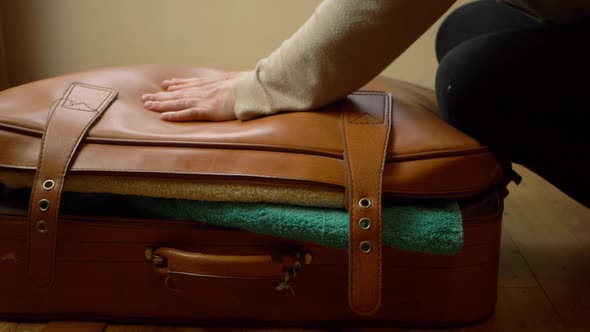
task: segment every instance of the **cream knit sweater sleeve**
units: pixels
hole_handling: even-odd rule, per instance
[[[235,87],[235,112],[238,119],[246,120],[283,111],[298,111],[309,110],[334,101],[361,87],[379,73],[409,46],[450,7],[454,0],[324,0],[304,25],[290,38],[268,57],[258,63],[255,70],[239,78]]]

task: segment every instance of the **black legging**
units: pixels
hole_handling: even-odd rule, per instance
[[[522,164],[546,179],[571,197],[588,207],[590,203],[589,123],[590,101],[590,20],[566,26],[541,23],[510,7],[498,3],[494,0],[481,0],[461,7],[450,15],[443,23],[438,33],[436,44],[437,55],[440,63],[436,80],[437,98],[444,118],[452,125],[486,145],[502,161]]]

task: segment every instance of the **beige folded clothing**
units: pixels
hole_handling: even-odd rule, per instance
[[[200,179],[186,179],[147,177],[133,177],[93,175],[79,175],[71,174],[66,180],[63,191],[86,193],[108,193],[128,195],[220,202],[274,203],[305,206],[335,208],[344,208],[344,193],[340,191],[303,187],[266,184],[231,183],[232,182],[217,183]],[[0,169],[0,182],[10,188],[17,188],[30,187],[33,180],[33,174],[15,171]]]

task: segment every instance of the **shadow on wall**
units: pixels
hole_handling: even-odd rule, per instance
[[[4,75],[8,86],[15,86],[36,79],[33,74],[39,64],[39,57],[40,51],[38,48],[39,44],[36,41],[36,36],[40,26],[38,23],[44,19],[40,12],[36,10],[32,3],[36,0],[20,0],[18,1],[2,1],[2,18],[3,46],[5,65]],[[18,77],[25,78],[18,81],[11,80],[15,73],[15,68],[22,68],[26,70]],[[17,27],[19,29],[14,31],[13,27]]]
[[[3,31],[4,31],[4,2],[0,2],[0,90],[6,89],[8,87],[7,76],[7,68],[5,54],[4,35]]]
[[[280,1],[272,0],[165,0],[7,0],[5,4],[6,19],[5,25],[9,82],[14,85],[96,67],[122,66],[151,63],[185,64],[230,69],[252,69],[258,61],[269,54],[302,25],[321,0]]]
[[[183,64],[232,69],[253,69],[259,60],[267,56],[296,31],[307,20],[321,0],[278,1],[274,0],[123,0],[0,0],[4,7],[4,26],[8,81],[12,86],[90,68],[155,63]],[[434,54],[434,38],[440,20],[403,55],[384,71],[385,76],[397,78],[429,87],[433,86],[435,69],[437,64]],[[459,0],[453,8],[460,6],[470,0]]]

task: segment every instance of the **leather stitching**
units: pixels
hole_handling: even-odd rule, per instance
[[[384,121],[386,128],[385,140],[382,145],[383,147],[378,186],[378,217],[379,222],[378,229],[378,266],[378,289],[382,290],[382,196],[382,182],[387,152],[388,142],[390,137],[390,133],[392,125],[392,118],[391,114],[393,106],[391,105],[392,99],[390,95],[384,95]],[[379,297],[379,302],[380,304],[382,294],[380,292]]]
[[[346,200],[348,200],[348,206],[351,207],[350,210],[352,220],[354,220],[354,210],[352,206],[354,199],[354,177],[352,172],[352,168],[349,156],[350,154],[348,140],[346,139],[347,135],[346,125],[343,120],[342,126],[344,141],[344,147],[346,152],[345,156],[345,165],[347,168],[349,180],[349,195],[347,195]],[[355,263],[357,261],[353,258],[355,254],[355,250],[354,246],[355,240],[355,235],[353,223],[349,222],[349,254],[350,256],[349,261],[351,265],[349,275],[350,280],[355,273],[356,269]],[[357,290],[353,283],[349,281],[350,293],[352,303],[355,303],[356,294]],[[347,113],[342,112],[340,116],[348,116]]]
[[[366,93],[363,95],[376,95],[383,98],[383,106],[382,113],[385,120],[380,124],[386,126],[384,136],[384,141],[382,145],[381,158],[379,167],[377,192],[372,194],[378,197],[371,197],[378,203],[375,207],[379,222],[376,228],[373,232],[377,232],[377,243],[375,248],[377,256],[378,282],[377,287],[380,293],[382,280],[382,267],[381,263],[382,257],[382,209],[382,202],[381,198],[382,188],[382,178],[384,170],[387,153],[387,147],[390,136],[391,122],[391,96],[381,93]],[[349,187],[350,193],[347,198],[351,215],[350,230],[350,261],[351,267],[350,276],[356,275],[358,270],[357,260],[362,259],[362,257],[356,257],[360,254],[359,251],[354,221],[357,220],[358,208],[353,205],[359,198],[355,190],[355,177],[352,171],[354,169],[350,155],[350,146],[348,143],[346,125],[343,123],[344,146],[346,154],[346,158],[345,162],[350,180]],[[350,298],[351,304],[355,304],[361,290],[357,286],[357,281],[355,276],[351,283]],[[367,123],[357,121],[350,121],[350,113],[346,113],[348,123],[363,124],[376,124],[371,122]],[[381,293],[377,295],[377,303],[381,303]],[[367,313],[375,309],[374,307]],[[368,190],[371,188],[364,188]]]
[[[64,164],[59,176],[59,182],[54,190],[56,190],[55,195],[55,203],[51,204],[55,207],[52,212],[51,218],[48,222],[54,228],[54,232],[57,232],[57,222],[59,211],[59,204],[61,200],[61,196],[63,189],[67,168],[80,142],[82,137],[87,130],[90,126],[102,112],[101,112],[99,107],[99,111],[94,113],[94,115],[88,120],[88,124],[81,130],[73,145],[70,148],[70,153]],[[51,256],[54,260],[55,254],[57,236],[53,236],[52,240],[51,249]],[[53,269],[53,264],[52,265],[52,271]]]
[[[350,214],[351,221],[349,226],[350,238],[349,244],[350,248],[351,280],[351,286],[350,299],[352,304],[355,304],[360,291],[357,285],[357,279],[356,277],[358,269],[357,261],[363,257],[358,257],[359,253],[354,221],[357,220],[358,208],[353,204],[358,198],[355,189],[355,177],[352,170],[354,168],[352,164],[353,162],[350,156],[350,146],[347,139],[346,125],[343,125],[343,130],[347,160],[346,165],[350,176],[349,191],[350,189],[349,200]],[[381,243],[382,239],[381,230],[382,224],[379,222],[374,232],[377,232],[378,243],[376,248],[377,252],[378,265],[378,289],[381,289],[382,269],[380,264],[381,260]],[[384,107],[383,111],[384,121],[379,125],[390,125],[389,116],[389,99],[381,93],[367,93],[366,95],[376,95],[384,98]],[[382,176],[384,168],[387,149],[386,149],[389,138],[389,128],[387,128],[381,157],[381,163],[378,176]],[[373,197],[378,203],[375,207],[380,221],[382,216],[381,209],[381,197]],[[348,123],[361,124],[375,124],[377,123],[356,121],[359,117],[351,120],[349,111],[348,109],[347,116]],[[380,195],[382,188],[382,181],[378,180],[378,190],[377,195]],[[381,298],[381,294],[377,294],[379,303]]]
[[[50,245],[51,269],[50,273],[53,274],[56,243],[57,221],[59,213],[59,204],[65,180],[67,169],[82,139],[83,135],[87,132],[89,128],[102,113],[113,99],[114,92],[112,90],[100,89],[83,84],[77,83],[73,83],[70,88],[62,99],[64,101],[61,108],[65,108],[73,110],[79,110],[71,107],[66,107],[63,105],[70,95],[76,86],[96,90],[109,91],[109,93],[102,101],[91,117],[86,120],[86,124],[81,128],[73,143],[67,146],[69,153],[59,174],[55,174],[60,177],[53,193],[48,193],[48,196],[53,196],[54,198],[46,221],[53,234]],[[32,190],[29,208],[29,231],[28,235],[31,240],[35,220],[34,220],[32,211],[34,211],[35,197],[39,191],[37,188],[42,169],[43,162],[43,158],[45,154],[46,140],[52,127],[53,117],[58,111],[58,105],[51,112],[48,122],[45,137],[42,141],[42,147],[35,179],[34,186]],[[29,240],[29,256],[31,251],[32,241]],[[29,259],[28,266],[30,272],[31,259]],[[80,111],[89,112],[84,110]]]
[[[39,178],[41,174],[40,170],[43,163],[43,158],[45,154],[46,142],[45,138],[48,136],[50,130],[53,117],[58,106],[58,104],[56,104],[53,109],[50,109],[49,117],[47,122],[47,126],[41,144],[42,144],[39,159],[37,165],[37,170],[31,193],[29,205],[29,232],[27,233],[28,251],[27,257],[29,257],[27,264],[27,271],[30,271],[31,262],[30,255],[32,247],[32,237],[34,225],[32,224],[35,222],[32,217],[32,212],[34,208],[34,197],[36,193],[36,188],[38,185]],[[67,92],[68,96],[72,89],[73,91],[73,87],[69,87],[71,88]]]

